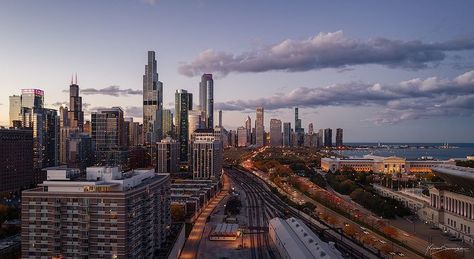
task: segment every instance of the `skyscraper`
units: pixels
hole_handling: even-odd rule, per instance
[[[192,134],[198,129],[199,129],[203,128],[202,115],[202,111],[198,110],[194,110],[192,111],[188,111],[188,140],[191,140]]]
[[[299,111],[298,107],[295,107],[295,131],[298,131],[301,127],[301,119],[299,119]]]
[[[282,124],[281,120],[275,119],[271,119],[270,122],[270,145],[274,147],[282,146]]]
[[[248,144],[252,144],[252,125],[250,116],[248,116],[245,122],[245,127],[247,131],[247,139],[248,137],[247,142]]]
[[[82,110],[82,97],[79,96],[79,87],[77,83],[77,74],[75,77],[75,83],[71,79],[71,84],[69,89],[70,91],[70,104],[68,112],[68,123],[69,127],[73,128],[77,128],[79,132],[83,132],[84,117],[84,113]]]
[[[174,138],[173,125],[173,115],[170,109],[163,109],[162,115],[163,125],[163,138],[170,137]]]
[[[14,126],[14,122],[17,121],[22,121],[21,111],[22,105],[21,100],[21,96],[15,95],[9,97],[9,126],[12,127]]]
[[[301,127],[302,123],[300,118],[299,117],[299,111],[298,107],[295,107],[295,126],[296,142],[293,144],[296,146],[303,146],[304,142],[304,128]]]
[[[163,92],[163,83],[159,81],[157,70],[157,62],[155,58],[155,51],[148,51],[148,62],[145,66],[145,73],[143,76],[143,123],[145,140],[145,144],[148,145],[154,143],[162,138],[162,114]]]
[[[196,131],[193,135],[193,141],[191,145],[191,154],[193,175],[193,179],[214,179],[220,176],[222,170],[223,156],[223,146],[219,136],[216,136],[213,129],[202,129]]]
[[[22,89],[21,101],[21,105],[22,107],[33,108],[43,108],[44,106],[44,91],[39,89]]]
[[[92,138],[95,142],[96,147],[97,161],[99,164],[111,166],[126,165],[127,133],[125,132],[123,112],[120,107],[113,107],[109,109],[104,109],[97,112],[93,112],[91,115],[92,127]]]
[[[310,123],[308,126],[308,134],[312,135],[314,132],[313,123]]]
[[[291,145],[291,124],[290,122],[287,122],[283,123],[283,146],[288,147],[292,146]]]
[[[222,127],[222,119],[223,113],[222,115],[222,110],[219,110],[219,122],[218,126],[221,127]]]
[[[157,143],[157,157],[156,162],[157,160],[156,173],[177,173],[179,168],[179,151],[180,147],[178,143],[174,140],[168,137],[164,139]]]
[[[212,74],[203,74],[201,78],[199,93],[200,107],[202,111],[204,111],[205,116],[204,121],[206,128],[210,128],[213,129],[214,127],[213,113],[214,113],[213,84],[213,79]]]
[[[337,128],[336,131],[336,147],[342,147],[343,145],[343,129],[341,128]]]
[[[257,107],[256,110],[256,119],[255,123],[256,135],[256,140],[255,144],[257,147],[261,147],[264,146],[265,137],[264,120],[264,108],[262,107]]]
[[[187,91],[183,89],[179,89],[181,90],[176,90],[175,95],[175,122],[177,139],[180,144],[180,161],[184,162],[188,161],[188,145],[189,141],[188,137],[189,131],[188,115],[189,107],[189,95]]]
[[[332,147],[332,129],[328,128],[327,127],[324,131],[324,146],[327,147]]]
[[[243,147],[247,146],[248,142],[248,140],[247,129],[243,127],[238,127],[237,130],[237,146],[239,147]]]

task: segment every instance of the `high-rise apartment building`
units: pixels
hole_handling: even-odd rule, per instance
[[[23,258],[49,258],[53,257],[74,258],[153,258],[156,252],[166,240],[169,234],[170,218],[170,179],[169,174],[156,174],[153,169],[149,170],[137,170],[121,173],[118,168],[104,167],[87,168],[86,179],[80,178],[78,169],[59,168],[47,170],[47,179],[39,187],[22,192],[22,216],[21,249]]]
[[[292,136],[291,124],[290,122],[287,122],[283,123],[283,146],[286,147],[290,147],[291,145],[291,134]]]
[[[163,123],[163,138],[170,137],[174,137],[173,122],[173,115],[170,109],[163,109],[162,115]]]
[[[222,127],[222,120],[223,114],[222,110],[219,110],[219,122],[218,127]]]
[[[198,110],[191,110],[193,111],[188,111],[188,140],[191,140],[192,136],[193,133],[198,129],[199,129],[203,128],[202,115],[202,111]]]
[[[175,96],[175,119],[176,133],[177,139],[180,144],[180,161],[184,162],[188,161],[188,147],[189,141],[188,137],[189,131],[188,115],[189,107],[189,93],[185,90],[181,89],[176,91]]]
[[[0,152],[1,156],[0,163],[0,192],[11,192],[18,191],[23,188],[27,188],[34,183],[33,158],[33,134],[32,130],[18,129],[4,129],[0,128]]]
[[[282,146],[283,142],[282,141],[282,124],[281,120],[275,119],[271,119],[270,122],[270,145],[274,147]]]
[[[322,129],[321,128],[318,132],[317,144],[319,148],[324,146],[324,130]]]
[[[85,172],[86,168],[94,165],[95,161],[95,147],[92,138],[89,134],[81,132],[75,132],[70,134],[66,141],[66,161],[67,167],[72,168],[77,168],[81,170],[81,172]]]
[[[249,144],[253,144],[252,141],[252,125],[250,116],[248,116],[245,122],[245,127],[247,131],[247,139],[248,137],[247,142]]]
[[[220,141],[220,136],[216,136],[213,129],[201,129],[195,131],[193,135],[193,140],[191,146],[192,165],[193,179],[214,179],[220,177],[222,169],[223,159],[223,147],[221,139]]]
[[[337,128],[336,131],[336,147],[342,147],[343,145],[343,129],[341,128]]]
[[[199,85],[199,104],[201,109],[205,114],[203,120],[205,124],[206,128],[214,129],[214,87],[213,83],[214,83],[212,74],[202,74],[201,81]]]
[[[240,147],[246,147],[248,143],[248,140],[247,129],[243,127],[238,127],[237,130],[237,146]]]
[[[256,136],[256,140],[255,144],[257,147],[261,147],[264,146],[265,142],[265,138],[264,119],[264,108],[262,107],[257,107],[256,110],[256,118],[255,122]]]
[[[177,173],[179,169],[179,152],[180,146],[177,141],[168,137],[164,139],[157,143],[157,157],[156,162],[157,160],[156,173]]]
[[[155,58],[155,51],[148,51],[148,61],[146,66],[145,64],[145,73],[143,76],[143,121],[145,144],[148,145],[154,143],[162,138],[162,133],[163,129],[162,124],[162,115],[163,93],[163,83],[159,81],[157,70],[157,62]]]
[[[327,127],[324,131],[324,146],[327,147],[332,147],[332,129],[328,128]]]

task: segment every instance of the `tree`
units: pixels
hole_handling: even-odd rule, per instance
[[[380,251],[381,251],[386,254],[387,254],[392,251],[392,249],[390,245],[386,244],[385,244],[380,247]]]
[[[356,233],[356,230],[353,225],[349,224],[346,224],[343,229],[346,234],[352,237],[354,237]]]
[[[459,259],[463,258],[462,253],[452,249],[446,249],[438,252],[434,252],[432,253],[432,257],[438,259]]]
[[[328,216],[328,219],[327,220],[329,224],[334,226],[338,224],[339,222],[338,218],[334,216]]]
[[[391,226],[387,225],[388,226],[383,227],[382,231],[387,235],[390,237],[395,238],[399,237],[398,236],[398,230],[395,228]]]
[[[184,206],[176,204],[172,204],[170,210],[171,208],[171,218],[172,222],[184,222],[185,220],[185,210]]]

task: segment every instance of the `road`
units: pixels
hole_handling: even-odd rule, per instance
[[[281,200],[274,194],[270,190],[264,182],[259,178],[248,172],[234,169],[227,170],[227,172],[232,181],[238,185],[240,184],[245,191],[249,193],[252,198],[249,197],[251,204],[258,206],[259,208],[249,211],[249,229],[252,234],[251,243],[251,258],[267,258],[268,254],[268,238],[265,239],[266,233],[254,234],[258,231],[263,232],[262,224],[268,224],[268,219],[278,216],[284,218],[293,216],[300,219],[311,229],[320,236],[323,240],[335,242],[338,249],[354,258],[379,258],[378,254],[369,248],[357,244],[356,241],[344,235],[338,230],[332,228],[326,224],[318,221],[294,209]]]
[[[224,182],[223,187],[219,193],[210,201],[206,207],[201,213],[196,220],[194,224],[191,232],[185,243],[184,247],[179,258],[182,259],[193,259],[197,257],[199,246],[206,223],[208,217],[213,211],[218,204],[227,196],[231,186],[228,176],[224,173]]]

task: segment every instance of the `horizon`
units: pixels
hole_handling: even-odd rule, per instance
[[[129,1],[76,3],[67,1],[17,2],[5,3],[0,11],[3,47],[0,51],[0,85],[4,91],[0,101],[0,125],[8,126],[8,96],[20,94],[21,89],[38,88],[45,91],[45,107],[57,109],[68,100],[67,91],[71,75],[76,72],[86,114],[104,107],[121,106],[128,117],[141,121],[142,83],[147,51],[156,50],[159,79],[164,85],[163,106],[174,109],[174,91],[184,89],[194,94],[194,105],[198,104],[198,85],[201,73],[213,73],[215,83],[215,119],[219,109],[223,109],[223,126],[229,130],[243,125],[248,114],[255,122],[255,107],[262,104],[265,109],[265,126],[268,131],[270,119],[275,118],[294,124],[293,107],[299,107],[304,129],[312,122],[315,128],[343,128],[345,142],[474,143],[474,136],[470,133],[474,127],[474,30],[471,25],[474,19],[466,6],[473,6],[471,2],[435,3],[424,1],[402,5],[391,3],[379,6],[367,1],[340,6],[333,3],[310,2],[288,5],[279,0],[270,5],[252,2],[253,8],[248,10],[248,1],[224,4],[216,1],[198,1],[187,4],[170,1]],[[213,15],[209,17],[197,15],[204,11]],[[297,19],[290,13],[300,13]],[[245,14],[248,19],[239,19]]]

